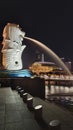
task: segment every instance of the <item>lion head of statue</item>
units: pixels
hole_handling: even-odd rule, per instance
[[[6,39],[11,40],[11,41],[19,43],[22,42],[25,35],[25,32],[22,31],[18,24],[8,23],[7,24],[4,28],[3,33],[3,38]]]

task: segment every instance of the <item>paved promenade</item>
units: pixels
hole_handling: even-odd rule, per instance
[[[73,130],[73,115],[65,109],[60,108],[60,107],[55,105],[55,104],[44,101],[38,98],[34,97],[33,101],[33,105],[35,106],[41,104],[43,105],[43,120],[40,122],[36,121],[34,117],[34,111],[30,111],[27,107],[27,104],[23,102],[22,98],[20,96],[16,90],[12,91],[11,88],[0,88],[0,130],[49,130],[49,127],[48,126],[50,121],[56,119],[58,119],[61,123],[61,130]],[[29,96],[30,98],[30,95]]]

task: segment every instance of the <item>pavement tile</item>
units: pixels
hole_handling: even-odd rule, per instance
[[[23,100],[18,93],[18,92],[10,90],[12,89],[8,87],[9,88],[0,88],[0,130],[47,130],[44,128],[47,128],[47,124],[49,127],[49,122],[52,120],[56,119],[60,120],[61,124],[61,126],[62,130],[73,130],[73,116],[68,110],[64,109],[59,106],[55,105],[54,103],[50,103],[43,100],[39,98],[35,97],[33,97],[33,106],[39,105],[39,104],[43,105],[43,120],[40,122],[36,121],[34,117],[34,111],[29,111],[29,109],[27,107],[27,103],[24,103]]]

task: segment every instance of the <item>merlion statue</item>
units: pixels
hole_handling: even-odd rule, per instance
[[[22,42],[25,35],[25,32],[21,31],[20,27],[18,26],[20,25],[9,23],[5,26],[5,27],[3,31],[3,38],[2,45],[3,43],[2,53],[3,57],[2,58],[2,62],[4,69],[11,70],[18,70],[22,69],[22,58],[21,60],[22,53],[24,49],[26,46],[21,44],[23,43]]]

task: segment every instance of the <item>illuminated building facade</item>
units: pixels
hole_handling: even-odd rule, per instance
[[[53,71],[59,69],[59,68],[55,63],[49,62],[35,62],[28,68],[34,73],[39,74],[43,73],[43,74],[52,72]]]

